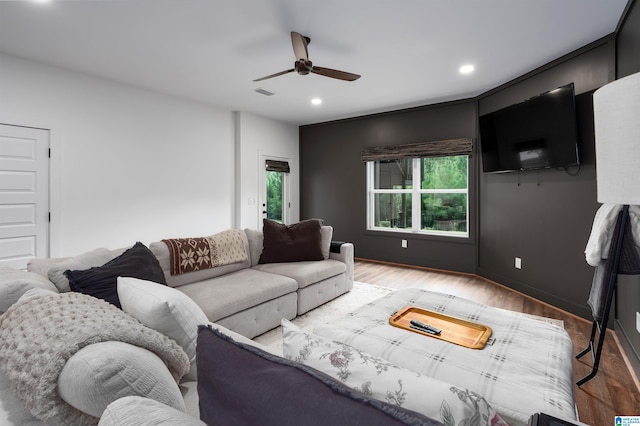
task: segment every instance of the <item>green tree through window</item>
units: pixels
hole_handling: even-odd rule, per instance
[[[278,222],[283,223],[283,200],[284,196],[283,189],[284,173],[282,172],[266,171],[267,193],[267,200],[266,204],[267,218]]]
[[[367,168],[368,190],[368,229],[391,229],[425,233],[439,233],[468,236],[468,156],[460,156],[436,157],[369,162]]]

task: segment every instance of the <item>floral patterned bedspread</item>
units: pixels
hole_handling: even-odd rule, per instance
[[[526,417],[539,411],[570,420],[576,420],[572,369],[573,347],[570,337],[563,327],[518,313],[488,306],[453,295],[414,289],[403,289],[392,293],[366,305],[328,325],[316,327],[315,334],[350,345],[408,369],[476,392],[495,405],[499,413],[501,408],[512,417],[514,412]],[[479,350],[464,347],[395,327],[389,324],[389,317],[406,306],[414,306],[489,326],[493,329],[492,343]]]

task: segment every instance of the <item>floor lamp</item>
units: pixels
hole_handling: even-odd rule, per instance
[[[603,311],[598,319],[595,315],[589,346],[575,357],[579,358],[587,353],[592,351],[593,369],[589,374],[577,382],[578,387],[593,377],[597,372],[609,315],[619,272],[631,273],[628,269],[621,268],[621,262],[625,263],[625,247],[633,247],[632,241],[624,241],[632,237],[629,227],[629,205],[640,205],[640,72],[614,81],[598,89],[594,94],[594,115],[596,158],[597,199],[599,203],[623,205],[622,210],[618,217],[606,263],[610,262],[605,270],[604,286],[602,305]],[[596,330],[599,330],[598,344],[595,343]]]

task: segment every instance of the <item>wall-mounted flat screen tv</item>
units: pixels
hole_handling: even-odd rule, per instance
[[[516,104],[479,117],[479,127],[483,172],[490,173],[549,168],[565,168],[579,164],[578,147],[578,136],[576,114],[574,85],[571,83]]]

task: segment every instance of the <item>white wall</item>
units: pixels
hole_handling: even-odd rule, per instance
[[[261,195],[263,190],[264,156],[284,159],[288,159],[291,171],[289,177],[291,206],[288,223],[294,223],[298,221],[300,216],[299,183],[299,138],[298,127],[244,112],[236,112],[235,116],[236,128],[236,194],[238,194],[236,201],[236,223],[238,228],[247,228],[260,229],[262,217]]]
[[[200,236],[232,227],[234,215],[234,125],[232,112],[159,94],[104,80],[0,54],[0,123],[47,128],[51,130],[51,145],[52,149],[50,191],[52,220],[50,256],[72,255],[100,246],[112,248],[127,246],[137,241],[147,243],[166,237]]]

